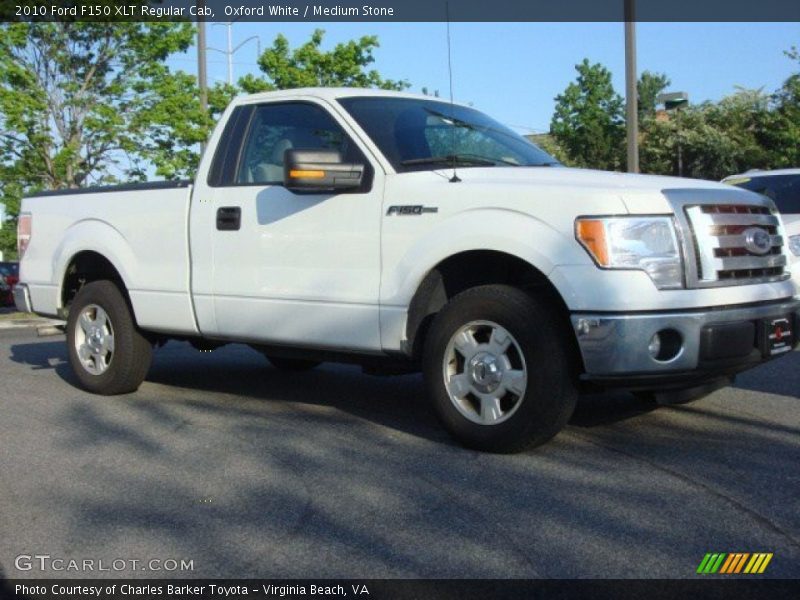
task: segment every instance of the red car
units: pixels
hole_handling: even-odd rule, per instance
[[[13,305],[14,303],[12,292],[13,288],[19,281],[19,262],[0,262],[0,306]]]

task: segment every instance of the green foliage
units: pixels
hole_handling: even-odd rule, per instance
[[[377,36],[364,36],[360,39],[338,44],[330,51],[323,51],[321,47],[325,31],[318,29],[313,32],[310,41],[290,51],[288,40],[281,33],[277,36],[271,48],[264,51],[257,61],[264,76],[247,75],[239,80],[239,85],[246,93],[314,86],[333,87],[341,86],[395,90],[403,90],[410,86],[408,82],[383,79],[376,70],[367,68],[374,62],[373,50],[379,46]]]
[[[742,89],[716,103],[708,102],[663,113],[656,112],[656,97],[668,88],[671,80],[664,74],[643,72],[637,84],[640,125],[640,163],[643,172],[718,180],[728,175],[754,168],[765,169],[800,166],[800,68],[773,95],[767,95],[761,90]],[[542,147],[566,164],[593,168],[616,169],[624,164],[624,122],[621,98],[613,91],[609,72],[599,64],[591,65],[585,60],[577,66],[578,76],[556,100],[557,106],[551,125],[551,139],[536,140]],[[800,52],[794,47],[784,54],[800,66]]]
[[[797,63],[798,71],[794,73],[786,80],[781,88],[771,98],[773,109],[768,118],[763,137],[764,143],[772,151],[772,165],[777,168],[784,167],[800,167],[800,52],[795,46],[784,54]]]
[[[171,73],[164,62],[169,55],[186,50],[192,42],[193,30],[190,23],[37,23],[3,24],[0,39],[0,114],[3,120],[3,130],[0,134],[0,158],[28,175],[26,186],[44,188],[76,187],[139,174],[142,161],[152,161],[168,177],[188,168],[186,157],[163,157],[178,146],[192,144],[203,138],[208,125],[192,97],[195,90],[192,77],[182,73]]]
[[[652,73],[648,71],[644,71],[637,82],[638,108],[638,114],[640,122],[644,122],[655,117],[657,101],[657,97],[666,90],[672,81],[664,74],[660,73]]]
[[[613,170],[623,168],[625,160],[623,100],[614,90],[611,80],[611,73],[600,64],[592,64],[586,59],[575,67],[578,73],[577,80],[569,84],[563,93],[556,97],[556,109],[551,124],[551,134],[567,156],[568,163],[574,166]]]
[[[196,168],[197,156],[192,147],[204,139],[211,124],[210,116],[200,111],[195,78],[182,72],[172,73],[165,63],[167,56],[187,50],[195,35],[191,23],[128,23],[33,22],[0,24],[0,202],[5,204],[13,227],[20,196],[31,190],[67,188],[144,178],[146,165],[154,165],[157,174],[170,179],[185,176]]]
[[[642,171],[647,173],[670,174],[717,180],[731,174],[754,168],[772,168],[772,153],[763,143],[762,138],[769,119],[769,97],[759,90],[740,90],[717,103],[708,102],[671,112],[667,119],[649,122],[643,130],[640,147]],[[682,168],[679,174],[678,159],[679,153],[682,159]]]

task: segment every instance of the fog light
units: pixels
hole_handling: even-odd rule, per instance
[[[683,340],[681,334],[677,331],[673,329],[662,329],[653,335],[648,346],[648,350],[652,358],[660,362],[666,362],[671,361],[679,356],[683,349]]]
[[[660,333],[656,333],[652,337],[648,347],[648,350],[651,356],[655,359],[657,359],[661,351],[661,346],[662,346]]]

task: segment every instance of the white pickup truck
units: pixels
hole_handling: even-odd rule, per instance
[[[186,340],[205,350],[227,342],[244,342],[263,352],[277,369],[303,370],[325,361],[354,362],[376,372],[423,371],[430,400],[444,426],[463,444],[486,451],[509,452],[545,442],[566,425],[581,390],[615,387],[648,393],[672,391],[676,402],[728,381],[734,374],[795,348],[800,302],[789,272],[781,219],[768,197],[718,183],[564,168],[533,144],[474,109],[428,97],[370,90],[298,89],[239,98],[226,110],[203,155],[196,180],[45,192],[24,199],[19,224],[21,283],[14,292],[19,309],[66,319],[69,357],[78,380],[89,392],[117,394],[135,391],[147,375],[153,348],[170,339]]]

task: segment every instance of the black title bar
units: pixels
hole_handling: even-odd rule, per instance
[[[148,21],[179,20],[283,22],[433,22],[446,20],[445,0],[349,0],[327,1],[291,0],[276,1],[260,0],[124,0],[0,0],[0,21]],[[800,1],[793,0],[449,0],[449,20],[456,22],[619,22],[627,20],[649,22],[800,22]],[[632,11],[633,19],[627,16],[626,8]]]

